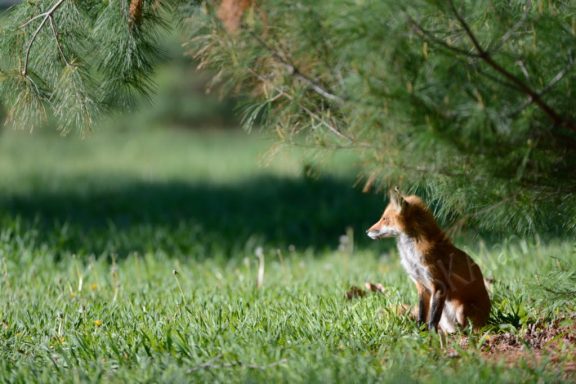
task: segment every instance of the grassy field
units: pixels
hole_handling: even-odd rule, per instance
[[[362,233],[379,215],[384,202],[381,196],[363,194],[352,188],[350,159],[345,154],[317,166],[313,155],[297,151],[284,152],[269,162],[265,152],[272,144],[261,136],[151,129],[98,132],[86,140],[6,131],[0,137],[0,380],[4,382],[399,382],[555,382],[576,380],[576,304],[574,299],[576,243],[573,239],[507,239],[496,241],[472,239],[457,243],[472,254],[492,281],[491,290],[494,306],[490,325],[480,334],[450,336],[442,348],[437,336],[419,331],[402,306],[415,304],[415,290],[400,267],[393,241],[371,242]],[[382,283],[385,291],[374,293],[363,290],[365,282]],[[348,300],[345,294],[357,286],[365,294]]]

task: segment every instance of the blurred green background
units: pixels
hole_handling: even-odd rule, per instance
[[[0,142],[0,215],[5,222],[17,219],[25,226],[37,228],[42,242],[58,246],[61,253],[89,254],[143,252],[161,249],[172,255],[199,258],[229,256],[237,252],[263,245],[319,249],[337,249],[341,234],[356,232],[359,247],[369,244],[363,235],[364,229],[378,217],[383,205],[382,197],[361,193],[355,185],[354,156],[349,153],[324,154],[304,148],[275,146],[274,138],[258,132],[249,134],[240,129],[238,117],[242,101],[231,98],[215,89],[208,93],[210,74],[195,71],[195,63],[185,56],[178,37],[172,33],[163,37],[165,56],[155,75],[156,90],[150,99],[141,99],[133,112],[118,111],[102,120],[91,134],[81,137],[73,133],[62,138],[52,122],[31,132],[4,129]]]

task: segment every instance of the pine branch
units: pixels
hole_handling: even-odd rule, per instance
[[[573,189],[574,157],[569,140],[574,132],[560,125],[568,118],[576,119],[567,101],[576,69],[567,67],[566,51],[573,36],[566,3],[560,3],[549,11],[535,12],[523,8],[528,0],[516,1],[521,8],[511,7],[510,2],[499,0],[489,7],[460,8],[470,2],[453,0],[460,20],[455,17],[449,2],[426,1],[404,6],[396,2],[368,2],[361,8],[351,2],[337,3],[323,0],[307,3],[296,12],[291,2],[278,2],[266,15],[267,36],[254,29],[251,37],[248,19],[244,40],[231,45],[217,24],[213,26],[210,12],[198,13],[191,23],[194,32],[203,34],[192,42],[203,64],[217,67],[217,80],[225,79],[227,86],[249,87],[248,93],[258,98],[247,115],[247,124],[262,120],[264,129],[277,129],[280,140],[291,145],[333,149],[350,148],[367,171],[373,173],[366,183],[384,184],[393,181],[430,191],[442,205],[444,216],[455,222],[457,214],[464,219],[454,225],[477,225],[486,230],[521,233],[562,229],[574,232],[575,200],[570,198]],[[536,113],[529,119],[521,116],[509,117],[508,113],[519,105]],[[542,212],[548,210],[557,216],[544,222]],[[323,140],[298,140],[303,137],[315,139],[318,134]],[[331,48],[325,52],[320,49],[323,42]],[[344,103],[333,102],[331,96],[337,96]]]
[[[439,38],[430,31],[426,30],[423,26],[410,16],[408,16],[408,21],[414,31],[419,35],[425,40],[429,42],[440,46],[448,50],[463,56],[474,58],[478,58],[479,55],[464,49],[454,46]]]
[[[540,90],[539,95],[542,96],[549,91],[567,75],[574,66],[575,62],[573,57],[570,55],[568,64],[560,71]],[[533,99],[529,97],[526,101],[517,107],[510,113],[507,115],[514,116],[521,112],[526,108],[533,103]]]
[[[249,31],[250,35],[258,42],[258,44],[269,52],[275,60],[283,65],[288,69],[288,73],[292,76],[299,79],[305,83],[316,93],[328,100],[340,104],[346,101],[343,98],[324,88],[319,82],[304,74],[293,62],[282,55],[252,31]],[[371,146],[367,143],[359,143],[351,137],[345,134],[333,125],[329,123],[307,107],[298,103],[299,108],[301,109],[312,118],[328,129],[332,133],[336,136],[358,146],[364,147]],[[289,100],[294,101],[293,97],[284,91],[276,88],[277,94],[284,97]],[[251,73],[257,77],[262,81],[264,81],[263,77],[251,70]]]
[[[317,121],[321,124],[325,126],[328,130],[338,137],[346,140],[351,143],[356,143],[354,139],[348,136],[342,132],[337,128],[331,124],[327,122],[322,118],[308,108],[304,106],[300,103],[298,103],[298,107],[301,109],[313,119]],[[278,94],[274,98],[280,97],[284,97],[290,101],[294,101],[294,97],[283,90],[276,87],[273,88]],[[263,82],[266,82],[266,79],[261,75],[257,73],[253,70],[249,68],[249,72]]]
[[[433,44],[438,45],[443,48],[447,50],[466,57],[476,59],[481,57],[477,54],[463,49],[450,44],[434,35],[432,32],[427,30],[420,24],[410,16],[408,16],[408,20],[414,31],[423,39]],[[477,72],[495,82],[504,86],[517,90],[520,89],[514,84],[508,83],[477,68],[476,69]]]
[[[63,4],[65,0],[58,0],[50,9],[45,12],[33,17],[25,23],[21,25],[21,29],[22,28],[28,25],[36,19],[43,18],[41,22],[33,33],[31,38],[26,48],[25,53],[25,58],[22,70],[21,72],[23,76],[26,76],[28,72],[29,57],[31,49],[39,33],[47,21],[50,20],[52,23],[52,14]]]
[[[523,14],[519,21],[514,25],[500,38],[498,42],[490,45],[493,45],[486,50],[490,52],[494,52],[500,49],[514,34],[524,23],[528,20],[529,12],[532,6],[532,0],[527,0],[525,5]]]
[[[49,16],[50,25],[54,35],[56,42],[56,44],[60,54],[66,65],[70,65],[63,51],[61,44],[60,45],[59,35],[52,15]]]
[[[478,57],[495,70],[518,87],[520,91],[528,95],[532,102],[536,104],[557,126],[563,127],[576,132],[576,123],[562,116],[544,101],[539,94],[519,78],[510,72],[497,62],[494,59],[488,50],[484,49],[469,25],[456,8],[453,0],[449,0],[450,6],[458,22],[468,37],[477,52]]]
[[[249,31],[250,35],[257,41],[259,45],[268,51],[276,61],[283,65],[287,68],[289,74],[294,77],[299,79],[305,83],[315,92],[329,101],[338,103],[340,104],[346,101],[341,97],[328,90],[320,84],[320,82],[306,75],[293,63],[288,59],[283,56],[270,46],[256,34],[252,31]]]
[[[481,75],[494,82],[508,88],[516,91],[520,91],[520,90],[516,85],[511,83],[504,80],[500,77],[493,75],[485,71],[483,71],[478,65],[478,67],[474,69]]]

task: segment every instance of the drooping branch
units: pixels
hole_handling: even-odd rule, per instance
[[[559,82],[563,79],[566,75],[574,66],[576,62],[571,55],[569,58],[568,64],[560,71],[540,90],[539,95],[542,96],[549,91]],[[509,115],[512,116],[516,115],[533,103],[533,99],[529,97],[528,99],[512,111]]]
[[[535,105],[536,105],[553,121],[555,125],[566,128],[572,131],[576,132],[576,123],[561,115],[543,100],[540,94],[534,90],[527,84],[494,60],[489,51],[483,48],[471,28],[463,17],[458,11],[453,0],[449,0],[451,9],[458,22],[476,50],[478,58],[480,59],[509,81],[517,86],[519,90],[527,95]]]
[[[25,27],[34,21],[38,19],[42,18],[42,20],[32,35],[26,47],[25,52],[25,57],[22,70],[21,72],[23,76],[26,76],[28,72],[29,58],[31,49],[39,33],[46,23],[48,21],[50,21],[55,35],[57,45],[60,48],[59,42],[55,27],[54,28],[52,17],[53,13],[63,4],[65,0],[57,0],[51,8],[47,10],[47,11],[33,17],[25,23],[20,26],[20,28]]]
[[[276,61],[285,66],[290,75],[302,81],[310,87],[315,92],[332,103],[333,102],[340,104],[344,102],[343,98],[326,89],[325,87],[321,85],[319,81],[313,79],[305,74],[293,63],[270,46],[254,32],[250,31],[250,35],[257,41],[259,45],[268,51]]]
[[[497,41],[492,44],[487,50],[490,52],[494,52],[500,49],[520,28],[528,19],[529,13],[532,6],[532,0],[527,0],[526,2],[524,11],[520,20],[516,23]]]
[[[333,134],[341,139],[344,139],[350,143],[356,143],[355,140],[342,132],[336,127],[329,123],[305,106],[298,102],[298,107],[304,111],[308,116],[327,128]],[[275,91],[277,91],[279,97],[283,97],[291,101],[295,101],[294,100],[293,96],[287,93],[283,90],[275,87]],[[261,81],[267,81],[261,75],[252,70],[249,70],[252,75],[256,77]]]
[[[409,23],[412,28],[423,40],[457,54],[465,58],[474,59],[479,59],[480,57],[478,54],[450,44],[442,39],[437,37],[434,33],[424,28],[423,26],[410,16],[408,16]],[[516,84],[511,83],[500,77],[492,75],[491,74],[481,70],[478,66],[474,68],[478,73],[494,82],[506,87],[519,91],[521,91]]]
[[[473,52],[452,45],[434,35],[435,34],[427,30],[420,24],[410,16],[408,16],[408,21],[413,30],[425,40],[430,42],[430,43],[438,45],[448,50],[463,56],[474,58],[478,58],[479,56]]]
[[[316,80],[303,73],[295,64],[268,44],[259,36],[250,30],[250,35],[254,38],[261,47],[268,51],[274,60],[284,66],[290,75],[302,81],[316,93],[329,101],[337,104],[341,104],[346,100],[328,90]],[[327,122],[313,111],[298,102],[298,107],[314,120],[325,127],[333,134],[339,138],[356,145],[363,146],[368,145],[365,143],[359,143],[353,138],[347,135],[331,124]],[[293,101],[293,97],[281,89],[276,89],[279,95],[289,100]],[[261,80],[264,80],[261,76],[253,71],[250,72]]]
[[[59,34],[58,32],[54,21],[52,15],[49,16],[50,25],[54,35],[58,49],[62,58],[66,64],[66,65],[70,65],[65,55],[59,40]]]
[[[493,82],[501,85],[516,91],[520,91],[518,87],[514,84],[507,81],[496,75],[494,75],[488,72],[483,70],[479,67],[476,67],[475,70],[481,75],[485,77]]]

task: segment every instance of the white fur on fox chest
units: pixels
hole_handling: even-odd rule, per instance
[[[399,250],[402,265],[413,281],[417,282],[425,286],[428,290],[432,291],[432,281],[430,274],[423,261],[423,256],[416,246],[415,240],[401,233],[397,239],[397,246]],[[458,319],[458,311],[455,309],[450,300],[446,300],[439,324],[441,329],[448,333],[452,333],[456,331]],[[433,299],[431,296],[431,303]]]
[[[423,285],[430,290],[432,289],[430,274],[424,263],[423,256],[416,246],[416,240],[403,234],[400,234],[397,239],[397,245],[400,255],[402,265],[412,280]]]

